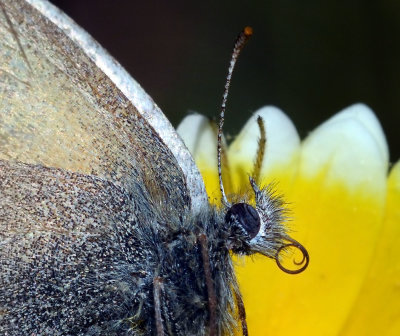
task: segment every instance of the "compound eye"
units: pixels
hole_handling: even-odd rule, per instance
[[[255,208],[250,205],[246,203],[237,203],[233,205],[228,211],[225,217],[225,221],[230,223],[233,221],[232,217],[235,217],[239,223],[247,232],[251,239],[255,237],[259,231],[261,223],[258,213]]]

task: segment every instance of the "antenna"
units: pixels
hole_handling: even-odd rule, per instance
[[[222,195],[222,203],[226,206],[230,205],[227,199],[224,189],[222,179],[221,159],[222,141],[222,132],[226,107],[226,104],[230,86],[233,71],[237,60],[240,53],[253,32],[253,29],[247,25],[243,30],[238,36],[235,42],[232,54],[225,85],[224,89],[223,98],[221,106],[220,118],[219,123],[217,143],[217,150],[218,170],[220,190]]]

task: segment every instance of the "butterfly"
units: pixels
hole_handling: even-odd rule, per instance
[[[280,251],[289,245],[302,246],[287,235],[281,219],[281,203],[266,189],[260,189],[254,180],[250,179],[256,200],[256,207],[242,201],[230,205],[227,199],[222,209],[209,204],[201,176],[188,150],[159,108],[138,84],[85,32],[57,8],[43,0],[0,0],[0,237],[0,335],[230,335],[236,327],[247,333],[244,308],[232,264],[231,253],[244,254],[260,253],[277,260]]]

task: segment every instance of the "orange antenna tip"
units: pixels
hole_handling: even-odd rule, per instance
[[[243,31],[245,35],[249,37],[250,36],[253,34],[253,28],[249,26],[246,26]]]

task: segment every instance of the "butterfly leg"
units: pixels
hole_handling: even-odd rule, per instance
[[[246,314],[244,304],[241,296],[239,292],[235,292],[236,303],[238,308],[238,313],[240,321],[241,321],[242,331],[243,336],[248,336],[248,332],[246,318]]]
[[[162,278],[156,276],[153,280],[153,291],[154,301],[155,317],[157,336],[164,336],[164,330],[162,321],[161,306],[161,291],[163,287],[163,282]]]
[[[217,328],[216,319],[217,300],[215,291],[211,272],[210,261],[208,251],[208,242],[207,238],[205,234],[199,234],[198,239],[200,245],[202,258],[205,277],[208,295],[208,302],[210,318],[209,321],[209,331],[210,329],[209,336],[215,336]]]

